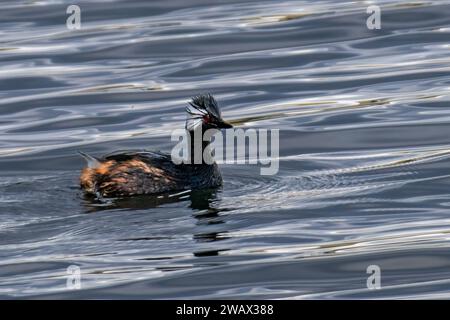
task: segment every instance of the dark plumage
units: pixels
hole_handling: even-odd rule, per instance
[[[88,166],[83,169],[80,178],[80,184],[85,193],[103,197],[111,197],[161,193],[191,189],[212,188],[222,185],[222,178],[216,163],[210,164],[203,163],[199,164],[177,164],[173,163],[169,154],[147,151],[119,151],[100,158],[95,158],[83,153],[79,153],[88,161]],[[233,127],[221,118],[220,110],[215,99],[210,94],[194,97],[187,108],[188,117],[186,121],[186,128],[191,135],[200,124],[204,130],[211,128],[228,128]],[[202,146],[203,150],[209,143],[205,141]]]

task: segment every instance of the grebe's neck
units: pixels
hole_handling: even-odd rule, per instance
[[[199,129],[194,130],[188,130],[189,137],[188,141],[189,145],[189,153],[188,158],[190,164],[196,164],[201,165],[212,164],[215,162],[213,157],[210,152],[204,153],[205,149],[210,145],[211,141],[203,141],[203,132]]]

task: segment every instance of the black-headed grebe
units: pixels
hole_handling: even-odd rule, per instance
[[[81,152],[80,153],[87,161],[88,165],[82,171],[80,178],[80,185],[85,193],[102,197],[133,196],[131,195],[154,194],[190,189],[211,188],[222,185],[222,178],[216,163],[208,164],[201,160],[200,164],[181,163],[176,165],[172,160],[171,155],[159,152],[143,151],[120,151],[98,158],[93,157]],[[209,129],[231,128],[233,126],[223,120],[217,102],[210,94],[194,97],[186,109],[188,116],[186,120],[186,128],[193,142],[194,130],[200,126],[203,132]],[[202,151],[211,141],[202,142]],[[191,153],[188,158],[192,158],[194,143],[191,143]]]

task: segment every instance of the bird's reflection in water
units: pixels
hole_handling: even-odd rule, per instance
[[[227,230],[223,230],[217,231],[217,225],[220,224],[226,225],[223,219],[223,213],[228,210],[222,208],[218,208],[217,203],[219,199],[220,189],[207,189],[205,190],[190,190],[173,194],[161,195],[151,195],[122,198],[108,199],[96,199],[87,197],[84,199],[86,212],[91,213],[107,210],[121,209],[134,210],[153,209],[167,204],[188,202],[188,206],[192,211],[192,216],[197,220],[196,225],[199,227],[194,229],[202,232],[193,232],[192,239],[197,243],[216,242],[230,238]],[[225,248],[202,250],[191,252],[196,257],[215,256],[220,254],[221,252],[229,250]],[[141,241],[146,239],[142,237],[136,238],[131,237],[126,239],[120,239],[129,241],[134,239]],[[149,236],[148,240],[155,240],[154,237]],[[210,229],[214,226],[214,232]]]
[[[192,215],[198,220],[197,224],[206,225],[210,225],[225,224],[222,213],[227,210],[223,209],[219,209],[213,204],[217,201],[217,196],[216,192],[211,190],[207,191],[203,190],[191,195],[191,203],[190,207],[196,212]],[[212,231],[200,232],[193,234],[193,240],[199,243],[211,242],[215,242],[231,238],[227,235],[228,231],[223,230],[221,231]],[[218,249],[214,249],[202,250],[193,252],[194,257],[219,256],[222,252],[230,250],[226,248],[222,248]]]
[[[180,202],[190,201],[189,207],[193,209],[194,213],[194,216],[200,218],[209,214],[216,214],[220,211],[212,206],[212,204],[217,198],[218,189],[208,189],[206,190],[188,190],[177,193],[156,195],[144,195],[120,198],[101,198],[101,199],[88,196],[84,196],[85,212],[90,213],[104,210],[119,209],[139,210],[156,208],[168,204]]]

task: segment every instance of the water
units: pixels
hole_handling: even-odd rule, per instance
[[[71,1],[2,1],[0,17],[0,297],[85,298],[449,298],[450,266],[450,140],[450,1],[372,1],[382,8],[382,30],[369,30],[366,26],[368,1],[81,1],[81,30],[73,31],[66,29],[66,9]],[[171,130],[183,127],[185,103],[193,94],[213,92],[222,107],[223,116],[244,128],[280,129],[280,172],[274,176],[261,176],[257,165],[221,165],[225,185],[219,190],[188,193],[165,199],[144,198],[120,199],[106,204],[83,198],[78,187],[78,177],[84,161],[75,153],[78,149],[98,156],[119,149],[141,148],[170,151],[174,143],[169,140]],[[81,267],[81,290],[66,289],[67,269],[71,264]],[[382,290],[367,290],[368,265],[380,266]]]

